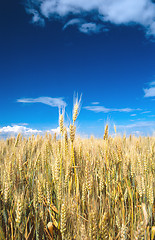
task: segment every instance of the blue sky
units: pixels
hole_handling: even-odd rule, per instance
[[[91,0],[76,1],[70,0],[26,0],[9,0],[1,2],[0,15],[0,28],[1,32],[0,43],[0,80],[1,84],[0,105],[1,112],[0,117],[0,135],[4,136],[8,133],[37,133],[41,133],[47,130],[53,132],[58,126],[58,106],[66,106],[65,120],[68,125],[72,117],[73,99],[74,93],[82,94],[81,109],[77,123],[77,132],[84,136],[93,134],[97,137],[103,137],[105,123],[109,123],[111,135],[114,131],[113,125],[116,125],[118,133],[152,135],[155,130],[155,9],[155,3],[150,0]]]

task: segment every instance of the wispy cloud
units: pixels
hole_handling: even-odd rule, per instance
[[[58,98],[44,97],[41,97],[37,98],[25,98],[17,99],[17,102],[26,103],[42,103],[48,105],[52,107],[66,107],[67,105],[65,101],[61,98],[62,97]]]
[[[32,15],[32,20],[30,21],[34,24],[40,25],[41,26],[45,26],[45,22],[44,18],[40,17],[40,15],[38,11],[34,9],[28,8],[26,10],[27,13]]]
[[[26,123],[13,123],[10,125],[14,126],[18,125],[19,126],[28,126],[30,124]]]
[[[95,105],[99,105],[101,103],[97,102],[93,102],[90,104]]]
[[[146,114],[152,112],[150,111],[143,111],[145,112],[141,112],[141,114]]]
[[[143,135],[145,136],[148,135],[152,136],[154,131],[155,131],[155,121],[143,121],[139,120],[141,121],[137,121],[133,123],[124,125],[117,125],[118,132],[123,133],[121,134],[126,133],[127,135],[131,134],[134,134],[138,136]]]
[[[150,82],[150,86],[155,86],[155,81],[151,81],[153,82]]]
[[[84,20],[79,18],[75,18],[70,20],[64,25],[63,29],[64,31],[67,27],[75,25],[79,26],[84,23]]]
[[[154,127],[155,129],[155,121],[139,121],[141,122],[132,123],[134,124],[123,125],[119,125],[116,127],[121,128],[129,128],[127,129],[132,128],[147,127]]]
[[[144,89],[144,93],[145,93],[144,97],[155,97],[155,81],[149,83],[149,88]]]
[[[145,29],[148,35],[155,35],[155,3],[151,0],[137,0],[139,1],[131,0],[84,0],[48,0],[25,0],[26,9],[28,13],[32,15],[32,22],[39,23],[43,25],[46,19],[54,19],[54,18],[65,21],[64,28],[76,24],[81,32],[88,33],[89,29],[90,30],[95,33],[103,30],[103,27],[100,27],[100,24],[103,25],[108,22],[119,25],[120,24],[128,25],[131,24],[138,24],[142,25]],[[84,20],[84,23],[79,21],[77,21],[78,18]],[[91,18],[91,21],[86,21]],[[70,20],[74,18],[75,20]]]
[[[102,24],[97,23],[93,22],[86,22],[84,19],[76,18],[70,20],[64,25],[63,29],[64,31],[67,27],[75,25],[81,33],[82,32],[88,34],[98,33],[102,31],[108,31],[108,29]]]
[[[138,109],[124,108],[120,108],[122,109],[116,108],[107,108],[103,106],[87,106],[85,107],[84,108],[84,109],[98,113],[101,112],[105,113],[112,112],[127,112],[138,111],[142,109],[136,108]]]

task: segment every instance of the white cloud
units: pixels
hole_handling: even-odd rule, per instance
[[[40,97],[38,98],[25,98],[17,99],[17,102],[26,103],[42,103],[48,105],[52,107],[66,107],[67,105],[65,101],[64,102],[63,98],[58,98],[44,97]]]
[[[134,24],[140,24],[145,28],[148,35],[155,35],[155,3],[150,0],[90,0],[56,0],[25,0],[27,12],[33,15],[32,21],[35,23],[39,22],[44,23],[44,19],[55,18],[65,21],[65,28],[70,25],[79,24],[77,20],[70,23],[70,17],[81,18],[82,17],[86,25],[82,26],[83,24],[82,22],[79,28],[80,31],[87,33],[86,28],[90,28],[92,33],[104,30],[98,24],[99,22],[103,24],[109,22],[115,24],[127,24],[125,25]],[[93,20],[87,22],[88,17]]]
[[[17,135],[19,133],[24,134],[22,135],[36,134],[42,133],[42,131],[40,130],[29,128],[28,128],[24,126],[19,125],[16,125],[12,126],[8,126],[0,128],[0,135]]]
[[[132,114],[129,116],[136,116],[138,114]]]
[[[145,89],[144,88],[144,93],[145,93],[144,97],[155,97],[155,81],[149,83],[150,87]]]
[[[116,0],[110,0],[106,2],[108,3],[102,5],[101,9],[101,13],[105,15],[105,19],[116,24],[123,24],[136,23],[141,24],[146,26],[154,21],[155,7],[155,5],[149,0]]]
[[[87,107],[83,107],[87,110],[92,111],[97,113],[100,112],[108,113],[109,112],[129,112],[141,110],[142,109],[138,109],[124,108],[119,109],[117,108],[106,108],[103,106],[85,106]]]
[[[145,94],[144,97],[155,97],[155,87],[152,87],[148,89],[144,89]]]
[[[22,125],[10,125],[12,126],[7,126],[0,128],[0,138],[2,137],[7,138],[5,137],[16,136],[20,133],[24,136],[31,136],[32,134],[37,135],[37,134],[44,135],[46,133],[50,133],[52,134],[57,133],[55,134],[60,135],[60,127],[55,128],[47,130],[41,130],[29,128]],[[69,132],[69,128],[67,128],[67,132]]]
[[[60,127],[56,127],[58,128],[48,130],[45,132],[50,133],[54,134],[55,133],[59,135],[60,133]],[[69,132],[69,128],[67,128],[67,132]]]
[[[102,31],[107,31],[106,27],[104,30],[104,27],[100,24],[98,24],[90,22],[88,23],[81,24],[81,26],[79,28],[80,32],[91,34],[89,33],[98,33]]]
[[[54,129],[47,130],[47,133],[53,133],[60,134],[60,127],[58,127]]]

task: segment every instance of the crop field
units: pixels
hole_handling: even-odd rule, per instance
[[[84,240],[113,239],[123,240],[128,239],[135,240],[142,239],[153,240],[155,235],[155,204],[154,200],[155,186],[155,137],[140,137],[130,136],[128,139],[125,135],[122,137],[116,135],[114,138],[108,136],[108,126],[106,126],[103,138],[99,139],[92,137],[88,139],[83,139],[75,136],[75,121],[77,116],[73,114],[73,120],[68,133],[63,124],[63,116],[61,113],[59,117],[61,137],[49,135],[25,138],[20,135],[0,141],[0,240],[7,239],[13,240],[26,239],[24,240],[60,239],[65,240],[69,239]]]

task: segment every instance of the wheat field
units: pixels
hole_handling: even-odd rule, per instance
[[[4,239],[17,240],[21,239],[30,240],[54,239],[71,240],[73,239],[80,240],[116,239],[121,240],[129,239],[134,240],[142,239],[153,240],[155,235],[155,200],[154,196],[155,190],[155,137],[139,137],[131,136],[127,138],[124,134],[123,138],[117,135],[113,138],[108,135],[108,126],[106,126],[103,138],[99,139],[92,137],[88,139],[83,139],[75,136],[75,123],[78,113],[78,102],[74,107],[73,119],[69,134],[64,125],[62,113],[59,118],[61,137],[54,136],[47,134],[43,137],[38,135],[25,138],[20,134],[16,137],[11,137],[5,140],[0,140],[0,240]]]

